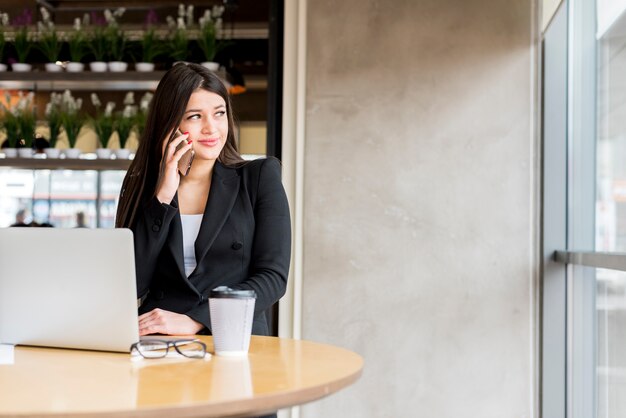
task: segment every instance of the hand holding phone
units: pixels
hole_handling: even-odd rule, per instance
[[[184,134],[177,128],[170,136],[168,140],[163,142],[163,155],[160,168],[160,172],[155,191],[155,197],[162,203],[170,204],[174,197],[180,184],[181,177],[188,174],[193,160],[194,152],[191,148],[190,143],[182,138],[176,139]],[[179,154],[186,145],[190,149],[178,158],[175,155],[178,150]],[[172,141],[176,141],[176,148],[171,150]],[[176,163],[175,169],[171,164]],[[178,171],[181,175],[176,175]]]
[[[178,162],[178,169],[179,173],[183,176],[187,176],[190,170],[195,154],[194,149],[190,149],[182,155]],[[172,135],[169,142],[173,141],[175,139],[183,133],[177,128]],[[184,141],[177,145],[175,152],[177,152],[186,145],[185,141]]]

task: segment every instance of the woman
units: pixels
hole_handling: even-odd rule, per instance
[[[226,88],[215,74],[197,64],[178,64],[167,72],[157,87],[137,153],[123,182],[115,226],[131,228],[134,233],[138,295],[142,300],[139,319],[140,335],[155,334],[185,335],[211,332],[207,298],[211,289],[223,285],[238,289],[253,289],[257,295],[252,334],[268,335],[268,319],[264,312],[285,293],[290,257],[290,220],[287,200],[280,179],[280,163],[273,158],[244,162],[237,150],[231,105]],[[178,169],[178,160],[190,149],[194,150],[195,158],[187,175],[182,177]],[[171,134],[179,129],[183,134],[170,141]]]

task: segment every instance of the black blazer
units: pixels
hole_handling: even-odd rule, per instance
[[[291,240],[290,215],[286,196],[280,178],[280,162],[274,158],[251,161],[238,168],[229,168],[216,161],[214,168],[210,191],[195,247],[197,266],[188,278],[184,272],[182,227],[176,196],[170,205],[161,203],[153,196],[145,201],[133,226],[135,249],[138,297],[145,298],[139,310],[141,314],[157,308],[185,314],[206,327],[205,333],[211,331],[207,299],[210,291],[217,286],[226,285],[236,289],[253,289],[257,295],[252,334],[268,335],[268,320],[264,312],[285,293],[290,262]]]

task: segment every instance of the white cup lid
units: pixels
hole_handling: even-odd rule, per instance
[[[256,292],[253,290],[249,290],[233,289],[229,287],[225,286],[219,286],[219,287],[212,289],[209,296],[211,298],[230,298],[245,299],[252,298],[256,299]]]

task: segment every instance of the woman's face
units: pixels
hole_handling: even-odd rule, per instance
[[[192,144],[196,159],[211,160],[217,159],[226,142],[228,133],[228,119],[225,100],[219,95],[202,89],[198,89],[191,95],[180,126],[182,132],[189,132],[189,139],[193,141]]]

